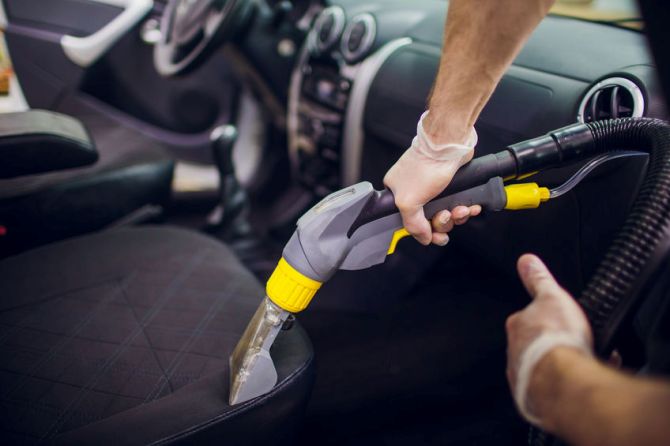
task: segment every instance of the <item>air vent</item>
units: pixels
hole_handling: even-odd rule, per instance
[[[374,41],[376,34],[376,23],[374,17],[370,14],[366,13],[354,16],[344,31],[341,43],[341,52],[347,62],[351,64],[359,61],[367,55]]]
[[[316,20],[313,30],[313,50],[318,53],[326,52],[333,47],[339,39],[344,28],[345,22],[345,17],[343,9],[335,6],[324,9]]]
[[[628,79],[619,77],[609,78],[599,82],[589,89],[582,100],[578,110],[578,122],[590,122],[601,120],[628,117],[639,117],[643,116],[644,110],[644,97],[641,90],[635,83]]]

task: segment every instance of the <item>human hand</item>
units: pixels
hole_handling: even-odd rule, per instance
[[[577,303],[555,280],[545,265],[536,256],[527,254],[520,258],[517,265],[518,271],[522,281],[533,300],[525,309],[512,315],[507,319],[506,328],[508,339],[507,362],[507,377],[511,390],[521,414],[533,424],[540,425],[540,421],[533,411],[532,396],[527,391],[535,367],[545,355],[558,346],[574,348],[591,356],[593,341],[591,328],[583,311]]]
[[[460,206],[451,211],[445,210],[437,213],[430,223],[424,214],[423,206],[445,189],[458,169],[472,159],[477,138],[473,128],[464,144],[453,143],[438,145],[434,144],[425,132],[422,124],[427,113],[423,114],[417,128],[417,135],[410,146],[384,177],[384,182],[394,195],[396,205],[400,211],[404,227],[421,243],[425,245],[432,243],[443,246],[449,241],[448,233],[456,225],[464,224],[471,217],[479,215],[481,207],[477,205],[468,207]]]

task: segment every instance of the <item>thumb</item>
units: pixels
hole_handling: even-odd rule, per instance
[[[533,299],[541,293],[553,289],[562,290],[546,266],[537,256],[530,254],[525,254],[519,258],[517,265],[517,269],[521,279],[526,289]]]

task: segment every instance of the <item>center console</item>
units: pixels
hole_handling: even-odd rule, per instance
[[[348,181],[344,161],[345,132],[351,132],[350,117],[353,108],[360,106],[355,104],[356,85],[364,67],[364,61],[374,46],[376,34],[376,25],[374,17],[367,13],[356,15],[347,21],[344,11],[335,6],[324,9],[318,17],[309,33],[292,77],[289,104],[288,123],[289,147],[294,177],[304,186],[322,197],[340,188]]]

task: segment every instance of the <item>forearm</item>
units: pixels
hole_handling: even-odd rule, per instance
[[[463,142],[502,76],[534,29],[547,13],[554,0],[451,0],[444,35],[443,50],[438,73],[429,102],[430,115],[425,128],[430,137],[439,142]]]
[[[533,412],[541,419],[545,429],[558,435],[572,444],[580,446],[601,445],[617,446],[643,444],[651,446],[667,444],[670,433],[670,426],[667,421],[670,410],[670,384],[663,381],[634,377],[611,368],[575,350],[567,348],[557,348],[545,356],[536,367],[529,389],[529,394]]]
[[[460,167],[472,159],[477,139],[472,127],[499,80],[534,28],[542,20],[553,0],[451,0],[445,29],[443,51],[437,76],[428,106],[430,112],[417,124],[417,137],[384,177],[384,184],[392,191],[406,230],[423,244],[433,243],[444,246],[448,241],[449,224],[462,224],[467,216],[477,214],[482,209],[458,207],[454,211],[454,220],[450,222],[451,214],[442,212],[434,217],[432,224],[426,219],[423,206],[444,190]]]

